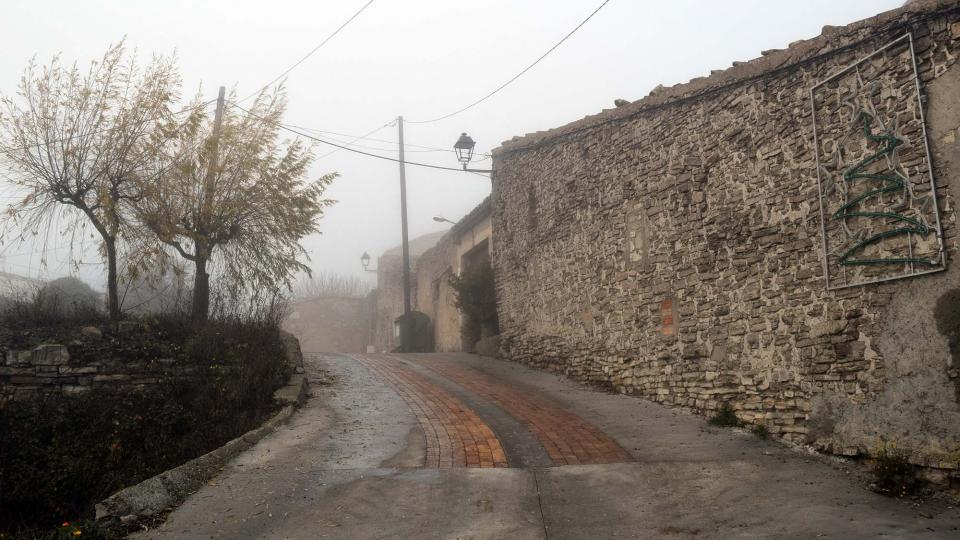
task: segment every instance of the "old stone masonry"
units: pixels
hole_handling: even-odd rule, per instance
[[[659,87],[646,98],[552,130],[509,140],[494,152],[493,245],[503,356],[705,414],[729,403],[742,421],[763,425],[781,437],[847,455],[866,455],[891,446],[908,450],[912,462],[949,472],[960,464],[960,267],[957,263],[960,178],[960,5],[956,1],[926,0],[842,28],[826,27],[820,36],[671,88]]]

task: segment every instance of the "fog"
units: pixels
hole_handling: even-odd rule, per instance
[[[454,168],[458,163],[449,149],[462,131],[476,139],[478,152],[485,153],[511,137],[558,126],[613,106],[614,99],[638,100],[659,84],[672,85],[759,56],[761,50],[784,47],[790,42],[818,35],[823,25],[843,25],[901,5],[903,0],[715,1],[668,1],[613,0],[564,44],[526,74],[484,103],[440,122],[406,125],[407,159]],[[544,0],[465,2],[442,0],[376,0],[346,28],[286,77],[289,105],[285,123],[328,132],[325,138],[348,142],[380,127],[358,149],[396,158],[396,128],[388,126],[400,114],[410,121],[434,118],[459,109],[498,87],[550,48],[600,4],[600,0]],[[199,90],[211,100],[218,86],[236,87],[240,97],[252,93],[298,61],[361,7],[367,0],[282,2],[94,1],[4,2],[0,27],[4,48],[0,61],[0,93],[13,96],[21,73],[31,57],[46,64],[55,53],[84,65],[122,38],[146,61],[152,53],[177,53],[187,97]],[[361,270],[359,259],[364,250],[374,256],[400,242],[398,166],[393,162],[318,145],[312,176],[334,171],[341,173],[327,194],[338,202],[321,221],[322,234],[304,239],[315,271],[373,278]],[[490,181],[485,176],[407,166],[410,238],[444,228],[431,218],[438,215],[456,221],[490,193]],[[48,239],[48,265],[41,264],[42,243],[2,246],[1,270],[43,280],[72,273],[102,289],[102,269],[93,243],[74,255],[84,263],[73,267],[56,233]],[[489,168],[489,160],[475,166]]]

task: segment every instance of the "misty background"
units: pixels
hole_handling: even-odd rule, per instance
[[[405,119],[406,160],[457,168],[452,146],[462,131],[477,140],[477,153],[486,153],[511,137],[559,126],[613,106],[614,99],[638,100],[659,84],[670,86],[759,56],[761,50],[785,47],[791,42],[816,36],[824,25],[844,25],[902,5],[902,0],[813,0],[669,1],[613,0],[563,45],[507,88],[476,107],[445,120],[423,124],[408,123],[449,114],[487,94],[535,60],[596,9],[602,0],[545,0],[452,2],[448,0],[376,0],[341,32],[285,77],[290,106],[283,121],[342,145],[368,133],[354,148],[396,158],[397,129],[389,125],[401,114]],[[177,53],[185,100],[199,92],[208,100],[216,97],[217,86],[235,87],[241,97],[256,91],[301,59],[356,12],[368,0],[242,2],[238,1],[93,1],[47,0],[32,2],[3,1],[0,23],[4,54],[0,55],[0,93],[11,97],[31,56],[43,66],[55,55],[83,67],[121,39],[146,63],[152,53]],[[359,259],[365,250],[374,258],[400,242],[398,164],[318,144],[311,179],[335,170],[341,174],[326,194],[339,202],[327,211],[320,226],[323,233],[304,240],[313,272],[358,276],[370,283],[376,276],[362,271]],[[411,238],[448,227],[431,219],[438,215],[456,222],[491,192],[488,177],[407,165],[408,214]],[[0,248],[0,270],[39,279],[73,275],[103,289],[103,266],[94,241],[72,256],[82,264],[72,265],[64,242],[55,232],[24,245],[5,241]],[[9,203],[10,192],[0,184],[0,207]],[[489,169],[490,159],[472,165]]]

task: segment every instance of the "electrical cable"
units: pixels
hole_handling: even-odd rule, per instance
[[[319,44],[298,61],[285,71],[255,92],[237,102],[244,102],[260,93],[267,88],[283,78],[304,62],[346,27],[368,7],[376,0],[370,0],[365,4],[332,33],[328,36]]]
[[[293,124],[286,124],[287,126],[317,134],[326,135],[332,135],[351,138],[355,140],[363,140],[391,144],[398,147],[398,142],[394,140],[381,139],[377,138],[369,137],[370,134],[390,125],[395,125],[395,121],[392,121],[371,132],[366,135],[360,136],[338,132],[324,130]],[[453,148],[441,148],[405,142],[405,147],[410,147],[422,149],[424,151],[437,152],[457,153]],[[474,155],[484,156],[484,160],[492,155],[485,153],[475,153]],[[334,142],[348,144],[345,142],[333,138]],[[367,147],[367,149],[384,150],[389,149]],[[363,146],[352,144],[348,145],[363,148]],[[415,152],[418,150],[413,150],[407,149],[406,152]]]
[[[427,120],[406,120],[407,123],[416,124],[420,124],[431,123],[443,120],[459,114],[483,102],[491,97],[522,76],[555,50],[583,26],[606,5],[608,4],[610,0],[604,0],[587,18],[582,21],[572,30],[531,64],[526,67],[513,77],[488,94],[468,105],[458,110],[442,116]]]
[[[230,105],[259,120],[272,123],[281,129],[311,140],[352,152],[384,160],[411,165],[442,170],[446,170],[460,172],[466,172],[462,169],[458,168],[441,166],[417,162],[408,161],[363,151],[315,137],[294,129],[287,125],[266,119],[246,109],[235,103],[229,102]]]
[[[350,141],[346,143],[345,142],[346,146],[354,146],[354,143],[367,137],[383,129],[391,124],[390,122],[385,124],[374,129],[370,131],[364,135],[357,137]],[[317,160],[322,159],[327,157],[339,151],[341,148],[334,148],[328,152],[318,157]]]

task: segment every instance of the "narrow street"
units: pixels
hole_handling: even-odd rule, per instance
[[[703,419],[638,399],[593,390],[554,375],[506,362],[466,354],[376,355],[307,353],[306,360],[313,395],[287,425],[238,458],[171,515],[159,529],[138,534],[138,538],[487,538],[491,539],[684,538],[957,538],[960,534],[960,510],[936,503],[917,506],[875,494],[845,465],[736,430],[708,427]]]

